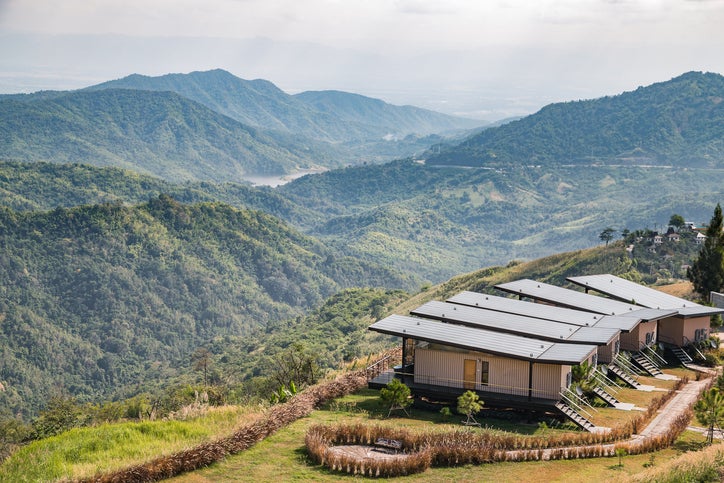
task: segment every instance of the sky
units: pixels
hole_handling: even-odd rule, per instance
[[[179,0],[0,0],[0,93],[32,92],[47,89],[75,89],[136,73],[150,75],[222,68],[244,79],[265,78],[291,94],[307,90],[343,90],[379,98],[396,105],[410,104],[447,113],[491,121],[532,113],[548,103],[613,95],[674,77],[691,70],[724,73],[724,0]]]

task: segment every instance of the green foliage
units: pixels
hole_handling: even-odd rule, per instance
[[[131,89],[157,91],[172,91],[246,125],[287,133],[299,145],[312,146],[315,151],[327,154],[321,161],[328,167],[334,159],[352,159],[378,162],[382,160],[399,159],[428,148],[433,143],[443,141],[442,137],[429,138],[414,136],[477,127],[482,122],[459,118],[409,106],[393,106],[382,101],[358,95],[335,91],[304,92],[293,96],[285,93],[269,81],[240,79],[225,71],[217,69],[210,71],[149,77],[136,74],[88,88],[92,90],[107,89]],[[400,139],[382,139],[392,133]],[[319,141],[330,142],[332,146]]]
[[[721,141],[721,127],[724,122],[724,110],[720,103],[711,100],[724,97],[724,77],[714,73],[689,72],[676,78],[615,96],[589,100],[552,104],[545,107],[535,114],[499,127],[487,129],[459,144],[429,155],[427,163],[441,165],[488,166],[504,168],[514,164],[521,166],[571,164],[586,166],[597,164],[649,164],[688,166],[721,166],[724,150]]]
[[[611,227],[607,227],[599,234],[599,238],[600,240],[605,242],[606,246],[607,246],[610,241],[614,238],[615,230],[615,229]]]
[[[714,291],[719,292],[724,285],[724,221],[721,208],[718,203],[706,231],[707,237],[699,253],[699,255],[690,268],[687,274],[688,278],[694,285],[695,290],[704,300],[708,300],[710,292]]]
[[[411,392],[409,388],[403,382],[396,378],[393,378],[384,388],[380,389],[380,398],[383,403],[389,407],[388,417],[393,410],[400,409],[406,412],[406,408],[412,404],[412,399],[410,398]]]
[[[466,425],[477,424],[473,416],[479,412],[483,406],[483,400],[482,402],[476,392],[468,390],[458,397],[457,402],[457,411],[462,414],[463,414],[468,418],[465,422]]]
[[[109,89],[100,91],[70,91],[49,98],[29,96],[25,98],[0,99],[0,158],[27,161],[79,162],[101,166],[117,166],[175,181],[186,180],[243,181],[243,174],[281,174],[300,167],[309,167],[331,156],[296,140],[251,128],[175,93],[134,90]]]
[[[85,425],[86,422],[82,420],[88,417],[73,398],[59,397],[51,397],[48,402],[45,410],[41,411],[40,416],[33,421],[34,436],[38,439],[56,435],[74,427]]]
[[[257,211],[240,210],[218,203],[184,205],[163,194],[142,205],[129,207],[118,204],[93,205],[47,212],[17,212],[0,207],[0,371],[6,391],[0,392],[0,405],[13,414],[31,415],[49,396],[49,388],[60,386],[82,403],[150,391],[190,372],[192,351],[203,345],[214,353],[213,341],[218,337],[246,336],[300,316],[345,287],[356,285],[377,285],[382,279],[394,284],[395,277],[390,271],[338,256],[320,243],[297,232],[279,220]],[[207,385],[217,379],[216,365],[207,368]]]
[[[713,443],[714,428],[721,428],[724,418],[724,395],[718,387],[714,387],[704,392],[694,406],[694,411],[698,420],[708,428],[707,439],[707,443]]]
[[[669,221],[669,225],[677,229],[678,230],[682,228],[685,224],[685,220],[684,217],[678,214],[672,214],[672,215]]]

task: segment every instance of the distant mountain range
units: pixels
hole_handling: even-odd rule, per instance
[[[150,77],[135,74],[124,78],[107,82],[87,88],[93,90],[116,88],[156,91],[172,91],[247,125],[291,133],[313,139],[336,143],[374,139],[379,140],[388,135],[401,138],[410,134],[425,135],[478,127],[484,122],[464,119],[409,106],[394,106],[379,100],[353,94],[335,91],[307,92],[295,95],[286,94],[269,81],[241,79],[223,70],[217,70]]]
[[[70,163],[76,162],[104,166],[117,166],[175,181],[200,179],[218,181],[242,181],[246,173],[284,173],[300,167],[324,164],[325,157],[321,149],[312,149],[287,135],[274,135],[243,124],[172,92],[154,92],[138,90],[111,89],[99,91],[77,91],[48,96],[31,96],[24,98],[0,98],[0,157],[13,160]]]
[[[241,181],[249,174],[281,174],[312,167],[331,168],[368,161],[377,162],[421,152],[445,138],[429,135],[480,126],[481,122],[458,118],[407,106],[396,107],[377,100],[345,93],[315,93],[313,102],[284,93],[270,82],[262,80],[246,81],[221,70],[155,77],[134,75],[77,91],[0,96],[0,159],[27,161],[73,162],[126,168],[171,180]],[[334,103],[340,103],[340,113],[335,115]]]
[[[532,115],[496,128],[484,130],[459,144],[437,147],[425,155],[428,164],[441,165],[504,167],[512,165],[588,165],[601,164],[630,166],[635,165],[655,165],[721,167],[724,161],[724,77],[714,73],[689,72],[673,79],[614,96],[591,100],[551,104]]]
[[[479,266],[595,245],[604,226],[641,227],[651,223],[665,223],[674,212],[698,222],[706,221],[720,197],[724,177],[722,143],[724,137],[722,77],[716,74],[689,73],[671,80],[612,97],[550,105],[532,116],[479,132],[460,144],[440,144],[427,153],[425,162],[397,161],[379,165],[351,166],[303,178],[275,189],[253,189],[239,185],[195,182],[181,185],[150,178],[124,180],[129,174],[117,171],[73,169],[51,170],[46,164],[34,171],[9,163],[0,169],[0,199],[17,209],[48,208],[109,200],[144,201],[144,185],[153,196],[165,192],[184,202],[216,200],[273,214],[348,255],[392,267],[402,272],[435,281]],[[173,93],[109,89],[101,92],[37,93],[33,102],[57,102],[58,96],[168,96],[185,99]],[[340,108],[339,116],[354,119],[361,103],[370,111],[385,110],[384,105],[341,93],[335,104],[357,106]],[[629,144],[635,133],[651,134],[632,155]],[[330,95],[307,94],[299,95],[323,106]],[[188,99],[198,109],[211,112],[236,126],[236,122]],[[209,173],[197,173],[185,179],[213,179]],[[124,124],[113,120],[114,130],[119,132]],[[606,155],[589,157],[600,150],[609,149]],[[72,196],[62,194],[65,186],[71,186]],[[493,142],[498,148],[485,155]],[[6,97],[4,102],[26,102]]]

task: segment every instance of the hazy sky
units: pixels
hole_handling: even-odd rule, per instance
[[[377,97],[396,104],[409,104],[491,120],[533,112],[547,103],[616,94],[694,70],[724,73],[724,0],[291,0],[0,0],[0,92],[27,92],[42,89],[77,88],[134,73],[151,75],[223,68],[244,79],[265,78],[291,93],[307,90],[340,89]]]

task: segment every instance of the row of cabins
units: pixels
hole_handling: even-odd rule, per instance
[[[587,362],[591,365],[605,364],[613,369],[619,352],[639,353],[657,342],[679,348],[708,337],[711,315],[724,310],[695,304],[611,275],[594,275],[567,279],[585,289],[585,293],[530,280],[523,280],[497,285],[496,289],[515,295],[518,299],[464,291],[443,302],[432,301],[412,310],[409,316],[393,315],[370,325],[369,330],[402,337],[403,364],[395,370],[416,396],[442,400],[452,399],[469,389],[477,391],[488,405],[528,409],[548,410],[558,406],[571,382],[572,367]],[[389,375],[372,381],[369,387],[380,387],[389,380]],[[606,296],[592,295],[591,290]]]

